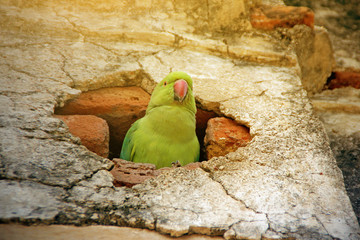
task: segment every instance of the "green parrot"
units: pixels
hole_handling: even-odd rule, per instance
[[[183,72],[178,71],[168,74],[162,81],[158,83],[153,92],[144,117],[136,121],[127,132],[122,147],[120,158],[130,161],[155,164],[156,168],[171,167],[173,163],[180,163],[182,166],[199,160],[200,148],[198,140],[195,131],[196,124],[195,115],[197,111],[193,94],[193,85],[191,77],[187,74]]]

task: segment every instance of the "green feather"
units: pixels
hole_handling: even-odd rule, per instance
[[[195,127],[196,123],[195,119],[196,109],[195,100],[192,91],[193,87],[191,77],[183,72],[172,72],[161,81],[155,88],[151,97],[145,116],[134,123],[128,131],[125,137],[121,151],[120,158],[131,161],[155,164],[157,168],[167,167],[171,167],[172,162],[179,161],[182,166],[199,160],[199,143],[195,133]],[[187,83],[188,87],[186,96],[183,101],[176,101],[174,95],[174,84],[179,79],[184,79]]]

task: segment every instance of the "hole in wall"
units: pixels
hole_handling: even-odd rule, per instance
[[[110,137],[109,144],[109,154],[108,159],[119,158],[123,141],[127,131],[134,122],[144,116],[146,111],[147,106],[151,96],[140,87],[113,87],[111,88],[104,88],[85,92],[75,99],[68,101],[63,107],[55,109],[55,114],[64,121],[65,119],[62,115],[80,115],[87,116],[89,115],[96,116],[106,121],[109,127],[109,133]],[[218,116],[216,113],[198,108],[196,116],[196,133],[201,146],[200,161],[207,160],[205,152],[204,139],[208,120]],[[75,127],[77,128],[86,127],[76,123]],[[86,121],[82,124],[89,124]],[[79,120],[84,122],[84,118]],[[91,129],[83,129],[86,130],[91,131]]]
[[[121,175],[117,176],[123,180],[117,180],[116,186],[125,186],[130,187],[158,174],[154,173],[155,169],[146,165],[132,166],[130,162],[126,163],[118,159],[120,155],[122,143],[125,136],[132,123],[144,116],[150,99],[150,95],[140,87],[112,87],[95,90],[82,93],[78,97],[67,102],[63,107],[55,109],[55,115],[63,120],[67,117],[72,116],[75,118],[79,116],[90,116],[95,121],[94,117],[107,123],[110,137],[108,146],[104,145],[104,148],[108,147],[108,156],[102,155],[88,147],[88,149],[93,151],[99,155],[113,160],[116,166],[121,167]],[[199,161],[205,161],[215,156],[225,155],[229,152],[234,151],[239,147],[245,146],[251,139],[248,128],[239,125],[232,119],[221,117],[213,111],[204,110],[198,107],[196,117],[196,132],[201,148]],[[85,126],[90,124],[81,118],[79,123],[74,128],[81,128],[89,134],[100,132],[93,127]],[[208,123],[212,123],[212,130],[207,130]],[[128,182],[133,178],[134,172],[137,177],[133,182]],[[204,140],[207,132],[208,138],[205,144]],[[74,135],[77,136],[71,129],[69,125],[70,132]],[[98,141],[97,135],[93,140]],[[83,145],[85,145],[82,139]]]

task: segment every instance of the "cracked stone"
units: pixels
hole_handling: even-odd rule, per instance
[[[53,220],[65,205],[60,198],[65,196],[65,190],[60,187],[53,187],[30,181],[22,181],[0,180],[1,190],[1,196],[0,201],[1,205],[0,209],[0,213],[3,219],[14,219],[19,218],[24,220],[35,221],[37,219],[41,219],[41,221]],[[10,202],[13,203],[9,205]]]
[[[64,5],[52,0],[42,4],[32,0],[25,3],[1,2],[1,59],[1,100],[8,111],[1,113],[0,173],[8,191],[0,193],[1,205],[11,209],[18,209],[15,219],[3,209],[0,215],[1,222],[17,221],[21,223],[38,222],[52,224],[97,224],[127,226],[150,229],[175,236],[197,233],[235,238],[239,236],[259,237],[254,230],[262,231],[261,237],[308,239],[312,237],[319,239],[359,239],[359,226],[344,185],[342,175],[336,163],[323,125],[315,115],[306,91],[315,92],[324,86],[323,77],[327,75],[331,60],[317,57],[322,53],[331,54],[331,48],[315,40],[325,36],[325,31],[301,25],[277,31],[258,31],[250,26],[250,9],[255,3],[245,0],[238,0],[231,4],[219,1],[199,2],[194,6],[187,1],[160,0],[156,5],[138,1],[121,2],[117,1],[100,3],[96,0],[72,3],[66,0]],[[170,72],[176,70],[186,71],[194,79],[194,92],[198,107],[232,119],[250,128],[252,140],[248,145],[228,154],[224,157],[215,157],[193,170],[181,168],[172,169],[131,188],[112,186],[113,178],[109,170],[113,167],[113,163],[90,152],[73,137],[61,121],[52,117],[55,106],[60,106],[83,91],[93,90],[101,87],[138,86],[151,93],[154,85]],[[258,4],[282,4],[282,1],[263,1]],[[38,195],[43,196],[48,202],[32,198]],[[10,199],[21,198],[22,206]],[[11,193],[25,193],[31,197],[15,195]],[[244,233],[246,225],[250,230]]]

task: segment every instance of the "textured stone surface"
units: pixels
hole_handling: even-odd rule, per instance
[[[80,138],[82,144],[88,149],[93,152],[100,156],[104,157],[108,157],[109,153],[109,128],[105,120],[92,115],[54,115],[54,117],[58,118],[64,121],[69,128],[70,133],[75,136]]]
[[[335,71],[354,70],[360,70],[360,47],[358,39],[360,39],[360,22],[359,18],[360,12],[359,5],[357,0],[336,1],[320,0],[316,1],[304,0],[285,0],[287,5],[306,6],[312,9],[315,14],[315,24],[319,26],[324,26],[329,32],[330,39],[333,47],[336,64]]]
[[[360,94],[360,90],[350,87],[346,87],[344,88],[340,88],[332,90],[326,90],[320,93],[314,95],[311,99],[315,109],[318,111],[341,112],[349,113],[358,114],[360,113],[360,100],[359,98]]]
[[[315,115],[302,83],[302,70],[294,39],[304,42],[311,29],[304,26],[288,29],[283,32],[258,32],[250,27],[249,10],[253,3],[249,1],[232,1],[236,6],[216,1],[199,2],[193,5],[186,1],[177,2],[160,0],[153,4],[149,1],[92,1],[83,2],[51,1],[1,2],[0,55],[1,125],[1,177],[8,191],[0,193],[0,199],[10,209],[19,209],[14,216],[5,211],[0,217],[2,221],[59,223],[66,224],[102,224],[146,228],[174,236],[196,233],[210,235],[222,235],[228,239],[237,238],[359,239],[359,227],[344,186],[342,175],[336,164],[323,126]],[[189,73],[194,80],[194,92],[199,107],[233,119],[249,128],[253,139],[248,145],[224,156],[202,163],[201,167],[194,170],[175,168],[131,188],[115,188],[110,170],[114,163],[92,153],[79,144],[60,120],[52,117],[54,108],[77,96],[82,91],[92,90],[102,87],[139,86],[150,93],[157,82],[173,70],[181,70]],[[29,198],[22,198],[21,206],[16,202],[17,194],[23,191],[29,193]],[[33,199],[37,192],[46,198],[46,204]]]
[[[328,78],[332,73],[335,62],[331,43],[326,29],[321,27],[315,26],[313,31],[303,26],[297,26],[290,30],[294,35],[293,40],[295,43],[297,55],[299,60],[299,64],[301,69],[303,87],[311,94],[317,93],[323,90]]]
[[[324,124],[328,136],[330,141],[330,145],[335,156],[339,167],[340,167],[343,173],[346,189],[352,202],[352,205],[359,221],[360,221],[360,136],[360,107],[360,90],[349,87],[331,90],[327,90],[319,94],[314,95],[312,99],[316,113]]]
[[[233,120],[227,118],[221,117],[213,118],[208,121],[208,126],[206,130],[206,135],[204,140],[204,144],[206,148],[207,159],[214,157],[224,156],[229,153],[235,151],[240,147],[244,147],[252,139],[249,133],[249,129],[243,126],[239,125]]]

